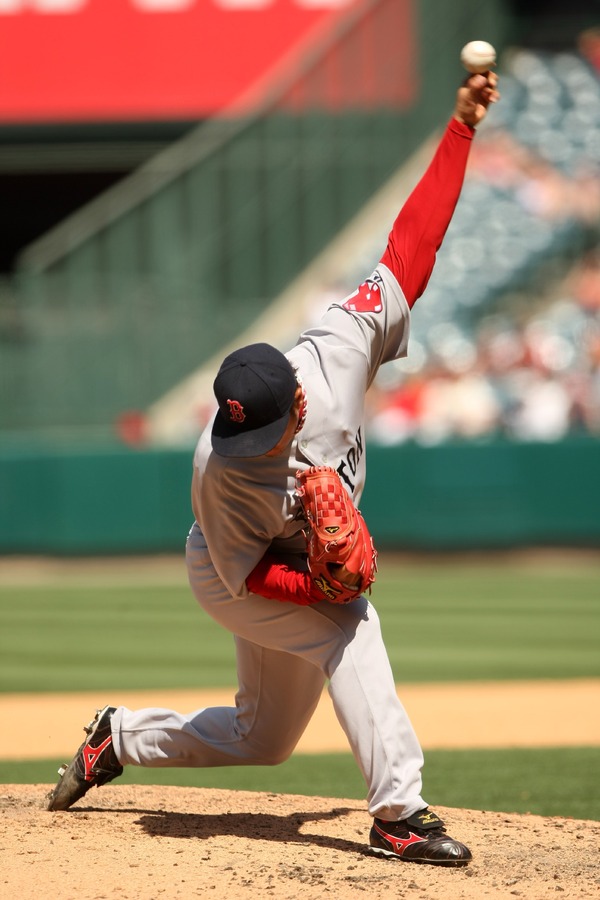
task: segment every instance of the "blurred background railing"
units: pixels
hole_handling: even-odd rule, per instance
[[[101,437],[124,411],[144,408],[249,324],[336,233],[448,113],[460,71],[457,61],[465,32],[485,34],[502,48],[507,38],[507,18],[500,2],[443,4],[430,0],[417,4],[398,0],[368,0],[351,8],[304,58],[271,82],[252,110],[233,107],[210,119],[20,253],[15,274],[3,286],[0,367],[0,426],[5,432],[26,430],[73,436],[73,427]]]

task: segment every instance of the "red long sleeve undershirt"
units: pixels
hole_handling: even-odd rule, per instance
[[[298,605],[310,605],[323,599],[323,595],[318,592],[308,572],[298,572],[279,562],[276,557],[267,553],[246,579],[246,584],[250,592],[258,594],[268,599],[292,602]]]
[[[472,138],[475,130],[453,118],[449,123],[429,167],[402,207],[393,225],[385,251],[380,261],[390,269],[396,278],[411,308],[424,291],[431,275],[437,253],[453,215],[461,191]],[[290,602],[300,605],[310,605],[324,598],[317,591],[308,572],[297,572],[278,561],[277,557],[267,553],[245,580],[249,590],[266,598]]]
[[[436,255],[452,218],[462,188],[467,161],[474,129],[455,120],[451,119],[432,161],[424,175],[404,204],[393,225],[386,249],[380,261],[393,272],[411,308],[424,291],[434,267]]]

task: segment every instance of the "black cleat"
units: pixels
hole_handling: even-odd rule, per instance
[[[466,846],[447,835],[444,824],[434,812],[426,808],[403,820],[395,822],[388,822],[375,818],[370,833],[370,853],[387,858],[395,858],[406,861],[444,866],[465,866],[472,858],[472,854]]]
[[[66,810],[78,800],[84,796],[91,787],[103,785],[122,774],[123,768],[119,763],[114,752],[110,722],[115,708],[107,706],[97,711],[93,720],[84,729],[88,736],[78,750],[70,764],[59,769],[61,778],[48,798],[48,810]]]

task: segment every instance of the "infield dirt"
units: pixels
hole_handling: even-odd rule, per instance
[[[567,681],[557,680],[427,684],[407,684],[398,687],[398,692],[425,749],[437,749],[561,746],[600,746],[600,717],[589,712],[600,709],[600,679],[576,679]],[[83,737],[82,727],[91,719],[96,708],[107,704],[137,709],[149,706],[170,708],[185,712],[211,706],[232,705],[234,697],[233,688],[219,690],[111,691],[106,695],[90,692],[63,694],[0,693],[0,722],[12,722],[12,728],[0,730],[0,759],[70,758]],[[300,753],[348,751],[348,743],[336,719],[329,696],[324,692],[317,709],[297,748]]]
[[[560,897],[569,900],[600,898],[600,822],[435,807],[451,834],[469,845],[475,859],[465,869],[441,869],[373,858],[365,854],[370,822],[363,801],[195,788],[121,785],[117,782],[90,793],[70,811],[50,813],[44,807],[51,785],[0,785],[0,851],[0,898],[27,900],[47,896],[70,900],[151,900],[206,896],[244,900],[272,897],[281,900],[310,900],[329,896],[344,900],[361,897],[412,900],[545,900]],[[502,745],[506,734],[503,706],[521,697],[516,709],[531,711],[524,740],[531,742],[535,725],[546,718],[550,703],[568,706],[576,720],[587,723],[587,734],[578,733],[576,743],[599,744],[598,717],[588,713],[598,707],[600,681],[570,683],[548,682],[529,686],[517,684],[511,697],[498,686],[472,686],[470,694],[447,684],[443,689],[454,690],[454,714],[473,721],[472,733],[485,734],[489,746]],[[10,730],[18,734],[23,756],[32,756],[31,746],[49,756],[49,734],[61,735],[62,724],[52,717],[60,710],[70,723],[65,736],[71,757],[82,737],[81,724],[90,717],[91,696],[78,694],[41,698],[20,694],[20,726]],[[305,741],[304,752],[324,741],[327,749],[337,749],[339,734],[335,729],[327,736],[329,712],[325,703]],[[427,704],[425,685],[407,691],[418,708],[427,743],[435,744],[435,704]],[[12,721],[7,704],[18,698],[3,697],[2,722]],[[24,743],[31,722],[37,726],[37,742]],[[138,704],[140,694],[112,699]],[[555,743],[569,743],[567,729],[559,741],[554,730]],[[153,694],[153,703],[177,699]],[[46,725],[34,717],[36,703]],[[548,735],[539,734],[538,744],[548,744]],[[428,686],[429,695],[439,691],[441,686]],[[462,743],[470,744],[469,736],[462,731]],[[75,715],[85,705],[84,719]],[[211,699],[230,703],[229,696]],[[4,732],[1,743],[6,747],[8,735]],[[433,720],[425,723],[426,710]]]
[[[2,865],[0,877],[0,897],[29,899],[47,896],[71,900],[179,898],[209,896],[214,898],[308,900],[330,896],[342,900],[385,897],[424,900],[473,900],[506,898],[585,900],[600,895],[599,853],[600,823],[437,807],[452,834],[470,844],[474,861],[463,869],[445,869],[377,859],[364,854],[370,821],[359,801],[244,792],[214,791],[176,787],[120,786],[116,784],[95,789],[71,811],[50,813],[42,807],[49,785],[3,786],[0,792]]]

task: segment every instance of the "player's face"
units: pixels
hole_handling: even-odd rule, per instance
[[[277,457],[287,452],[295,434],[299,419],[302,400],[302,390],[299,388],[296,392],[294,403],[290,411],[290,415],[287,427],[279,442],[271,450],[264,454],[267,457]]]

